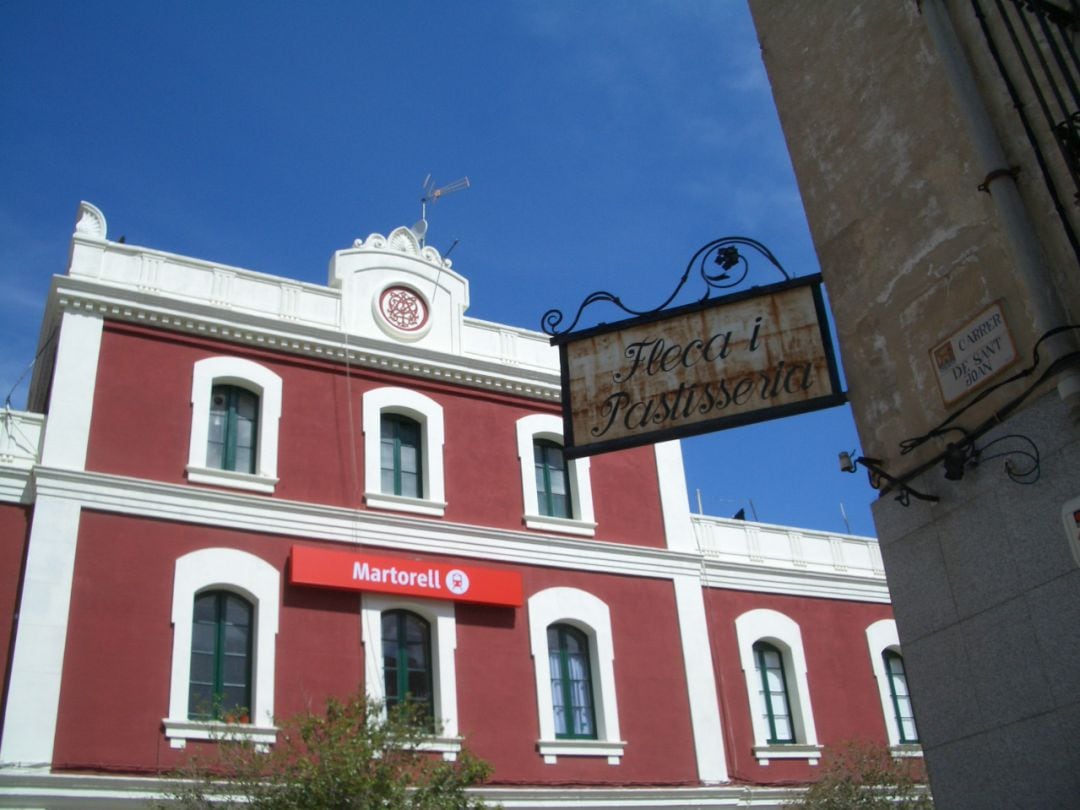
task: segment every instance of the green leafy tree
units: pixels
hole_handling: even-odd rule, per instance
[[[858,741],[827,749],[824,753],[822,778],[810,787],[803,796],[784,806],[792,810],[930,810],[934,805],[924,778],[921,760],[894,757],[886,746]]]
[[[266,752],[247,741],[230,739],[226,733],[218,742],[218,759],[210,763],[192,759],[164,807],[191,810],[371,810],[475,810],[486,806],[480,799],[468,795],[466,789],[485,780],[492,771],[487,763],[463,749],[453,763],[421,750],[422,743],[431,736],[430,721],[419,706],[404,704],[384,713],[381,705],[360,694],[345,700],[329,699],[323,712],[306,712],[281,723],[277,742]]]

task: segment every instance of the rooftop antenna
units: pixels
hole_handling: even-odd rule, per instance
[[[420,199],[421,205],[421,218],[412,228],[422,246],[425,244],[425,238],[428,227],[426,216],[426,208],[429,203],[433,204],[443,197],[454,192],[466,189],[471,185],[467,176],[437,188],[430,173],[426,177],[422,186],[423,195]]]

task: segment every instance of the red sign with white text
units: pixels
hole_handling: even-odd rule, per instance
[[[302,546],[292,546],[289,580],[291,584],[350,590],[402,594],[446,600],[518,607],[523,604],[521,576],[516,573],[477,567],[393,557],[372,556],[366,553],[319,549]]]

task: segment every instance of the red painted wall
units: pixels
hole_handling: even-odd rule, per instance
[[[444,452],[447,510],[444,520],[510,529],[523,529],[523,502],[514,422],[521,417],[536,412],[558,413],[557,406],[424,381],[354,369],[349,381],[342,366],[122,324],[107,323],[102,341],[88,452],[88,469],[185,485],[190,432],[192,367],[199,359],[221,355],[239,356],[263,364],[283,378],[283,406],[279,435],[278,486],[273,497],[338,506],[362,506],[363,476],[363,435],[360,429],[362,395],[369,389],[391,385],[412,388],[438,401],[444,409],[446,441]],[[598,539],[654,547],[665,546],[655,461],[650,447],[593,457],[591,470]],[[349,430],[350,390],[354,430]],[[355,445],[355,478],[351,444]]]
[[[5,708],[10,675],[8,670],[15,629],[15,614],[18,604],[18,593],[33,507],[0,502],[0,679],[0,712]]]
[[[754,609],[772,609],[794,620],[800,628],[807,666],[807,679],[819,744],[827,746],[855,739],[887,743],[887,734],[876,681],[873,675],[865,632],[868,626],[881,619],[894,618],[889,605],[716,589],[706,589],[705,598],[731,778],[756,783],[770,783],[815,780],[821,773],[820,767],[810,767],[805,760],[771,760],[768,766],[760,766],[752,754],[753,738],[749,698],[739,656],[735,622],[739,615]]]
[[[363,669],[358,594],[289,586],[284,572],[289,549],[295,539],[89,512],[81,520],[54,757],[54,768],[138,772],[175,769],[189,753],[214,745],[190,743],[187,753],[171,749],[160,725],[168,710],[172,631],[170,621],[174,559],[194,549],[215,546],[238,548],[262,557],[282,571],[283,597],[277,646],[275,708],[282,717],[307,708],[328,694],[346,695],[361,686]],[[554,585],[580,587],[606,602],[611,609],[615,652],[615,672],[622,736],[628,743],[622,764],[611,767],[605,759],[561,757],[556,765],[545,765],[536,750],[539,729],[526,609],[457,605],[457,674],[460,727],[474,751],[494,764],[496,783],[685,783],[697,780],[682,656],[679,648],[673,590],[670,582],[539,568],[513,568],[523,574],[526,596]],[[511,568],[485,560],[484,566]]]

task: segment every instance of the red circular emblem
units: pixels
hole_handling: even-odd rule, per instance
[[[418,331],[425,325],[428,318],[428,309],[424,300],[415,292],[408,288],[400,286],[394,286],[386,289],[382,294],[380,300],[380,312],[387,322],[392,326],[400,330],[410,332]]]

